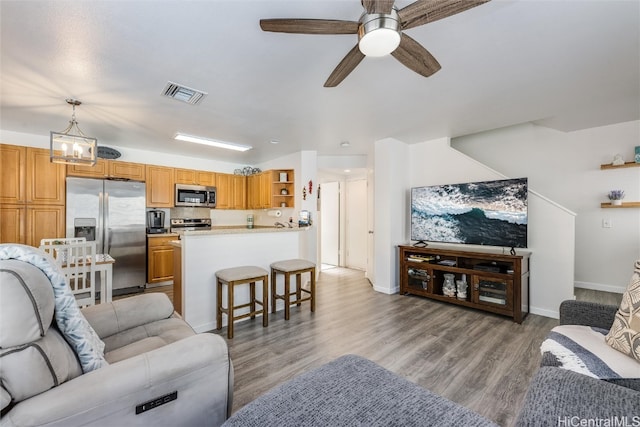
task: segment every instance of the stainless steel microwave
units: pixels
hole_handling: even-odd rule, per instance
[[[175,207],[203,207],[216,208],[216,187],[201,186],[197,185],[177,184],[175,186]]]

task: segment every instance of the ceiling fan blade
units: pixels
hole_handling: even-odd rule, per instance
[[[378,13],[379,14],[390,14],[395,0],[362,0],[363,6],[368,14]]]
[[[345,79],[366,56],[360,52],[358,44],[353,49],[352,48],[333,71],[325,83],[323,87],[335,87]]]
[[[425,77],[429,77],[442,68],[438,62],[426,49],[413,39],[405,34],[402,33],[400,45],[396,50],[392,52],[392,56],[408,68]]]
[[[400,19],[401,28],[404,30],[442,19],[456,14],[488,2],[489,0],[418,0],[413,3],[398,11],[398,15]]]
[[[359,23],[355,21],[332,20],[318,19],[288,19],[260,19],[260,26],[263,31],[286,33],[309,34],[357,34]]]

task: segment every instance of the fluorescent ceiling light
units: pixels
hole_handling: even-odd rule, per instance
[[[215,147],[233,150],[243,152],[252,149],[252,146],[245,145],[232,143],[221,141],[211,139],[188,135],[180,133],[177,133],[173,139],[189,142],[212,146]]]

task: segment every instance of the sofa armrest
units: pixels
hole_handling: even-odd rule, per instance
[[[590,377],[571,371],[555,367],[541,367],[532,379],[521,410],[516,421],[516,426],[587,425],[579,422],[587,422],[582,420],[610,420],[615,417],[619,420],[625,418],[629,426],[640,421],[640,392]]]
[[[560,325],[580,325],[597,327],[605,329],[609,329],[613,323],[616,312],[618,308],[617,306],[581,301],[569,300],[561,302],[560,309]]]
[[[150,293],[135,296],[114,301],[110,303],[95,305],[82,309],[83,314],[101,339],[135,327],[140,326],[159,320],[171,317],[174,311],[173,305],[165,293]]]
[[[227,417],[230,405],[232,384],[232,371],[226,342],[220,336],[206,333],[192,336],[157,349],[82,375],[59,386],[17,404],[0,421],[0,426],[24,426],[115,425],[138,426],[167,425],[194,426],[222,424]],[[136,415],[136,406],[146,402],[154,401],[177,390],[177,399],[158,406]]]

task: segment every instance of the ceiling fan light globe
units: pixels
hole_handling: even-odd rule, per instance
[[[372,57],[380,57],[388,55],[392,52],[399,46],[401,38],[399,32],[395,30],[386,28],[379,28],[365,34],[360,38],[358,46],[360,50],[365,56]]]

